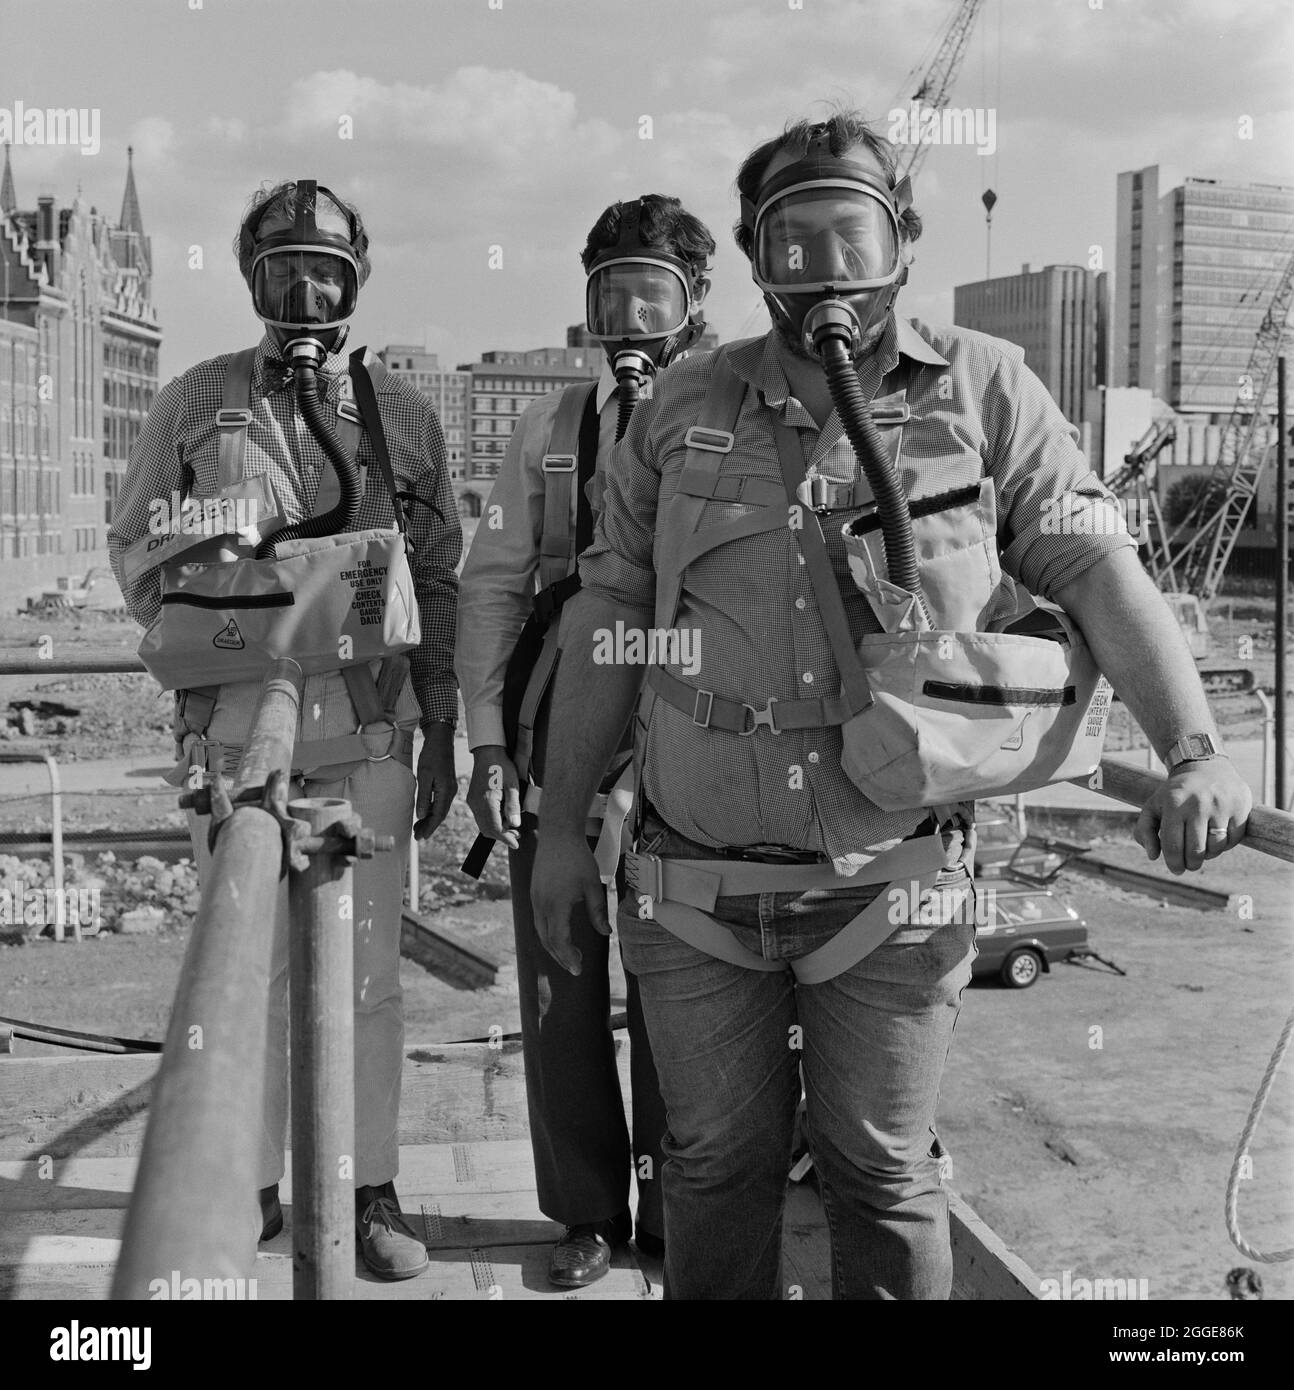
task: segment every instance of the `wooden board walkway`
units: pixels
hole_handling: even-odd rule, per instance
[[[419,1277],[398,1283],[377,1282],[357,1263],[355,1298],[389,1300],[508,1299],[655,1300],[661,1297],[661,1266],[631,1249],[618,1251],[610,1274],[585,1290],[557,1290],[546,1282],[548,1252],[561,1230],[538,1210],[529,1140],[520,1046],[510,1042],[496,1048],[478,1043],[408,1047],[400,1130],[402,1207],[428,1246],[431,1267]],[[0,1299],[107,1298],[143,1135],[156,1056],[19,1056],[0,1058]],[[1037,1297],[1038,1279],[953,1195],[955,1299],[1025,1299]],[[810,1301],[830,1298],[830,1264],[825,1221],[816,1192],[808,1183],[790,1186],[784,1229],[785,1283]],[[287,1224],[282,1235],[264,1245],[247,1275],[259,1300],[291,1298],[291,1176],[281,1186]],[[626,1095],[629,1084],[627,1044],[617,1038],[619,1066]]]

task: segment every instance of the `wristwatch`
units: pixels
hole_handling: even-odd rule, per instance
[[[1175,742],[1166,753],[1164,760],[1169,775],[1173,774],[1181,764],[1228,756],[1219,749],[1211,736],[1204,733],[1192,733],[1184,735]]]
[[[431,725],[447,725],[452,729],[456,729],[456,721],[451,719],[443,718],[424,718],[420,720],[419,728],[425,733]]]

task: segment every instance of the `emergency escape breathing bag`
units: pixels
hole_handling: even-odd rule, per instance
[[[689,450],[674,502],[675,512],[662,527],[656,622],[660,628],[674,627],[685,567],[714,545],[788,521],[788,511],[842,682],[841,695],[818,700],[768,700],[765,707],[689,686],[658,666],[649,669],[647,687],[703,724],[749,735],[763,722],[770,730],[842,725],[844,771],[868,798],[884,811],[914,810],[1030,790],[1089,773],[1099,764],[1111,695],[1078,628],[1058,607],[1035,599],[1000,570],[994,485],[989,477],[939,495],[909,501],[922,598],[900,589],[888,580],[880,528],[874,510],[844,524],[842,533],[851,576],[884,630],[854,640],[820,526],[819,512],[862,506],[862,483],[806,482],[802,445],[794,427],[773,422],[783,482],[721,476],[746,388],[718,351],[700,421],[685,437]],[[900,456],[903,425],[911,417],[904,391],[873,404],[876,424],[890,426],[891,460]],[[763,503],[744,522],[697,528],[706,499]]]
[[[367,429],[381,474],[391,497],[397,527],[283,541],[274,560],[252,558],[268,506],[271,517],[278,512],[264,476],[249,477],[245,471],[253,348],[234,355],[226,372],[219,423],[218,499],[203,499],[202,507],[210,511],[214,500],[228,506],[257,499],[256,525],[220,536],[171,533],[146,537],[128,551],[122,570],[128,579],[160,564],[162,568],[160,614],[143,636],[138,655],[165,690],[260,680],[277,658],[292,658],[309,675],[355,666],[416,648],[421,640],[419,614],[408,557],[405,514],[387,450],[372,380],[361,349],[350,357],[350,378],[360,409],[343,398],[338,433],[348,454],[355,456],[361,424]],[[337,480],[330,461],[320,483],[320,499]]]

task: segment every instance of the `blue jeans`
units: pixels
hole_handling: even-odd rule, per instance
[[[635,974],[668,1115],[662,1173],[666,1250],[664,1297],[674,1299],[779,1299],[788,1295],[782,1284],[781,1231],[802,1070],[809,1144],[819,1179],[831,1242],[834,1299],[948,1299],[952,1280],[947,1201],[931,1149],[939,1082],[975,952],[973,913],[944,926],[898,926],[894,934],[855,966],[821,985],[797,985],[792,973],[755,971],[703,954],[651,920],[642,921],[624,899],[617,919],[625,968]],[[867,885],[827,892],[767,893],[719,898],[713,915],[746,947],[768,958],[795,959],[831,937],[887,885]],[[715,853],[649,820],[641,849],[670,858],[709,858]]]

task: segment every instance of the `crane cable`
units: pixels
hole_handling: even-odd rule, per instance
[[[1258,1250],[1244,1239],[1239,1229],[1238,1202],[1241,1171],[1249,1157],[1248,1150],[1264,1108],[1277,1072],[1287,1053],[1294,1035],[1294,1010],[1286,1021],[1245,1123],[1227,1183],[1226,1198],[1226,1223],[1228,1235],[1235,1247],[1249,1259],[1263,1263],[1280,1263],[1294,1259],[1294,1247],[1267,1253]]]

